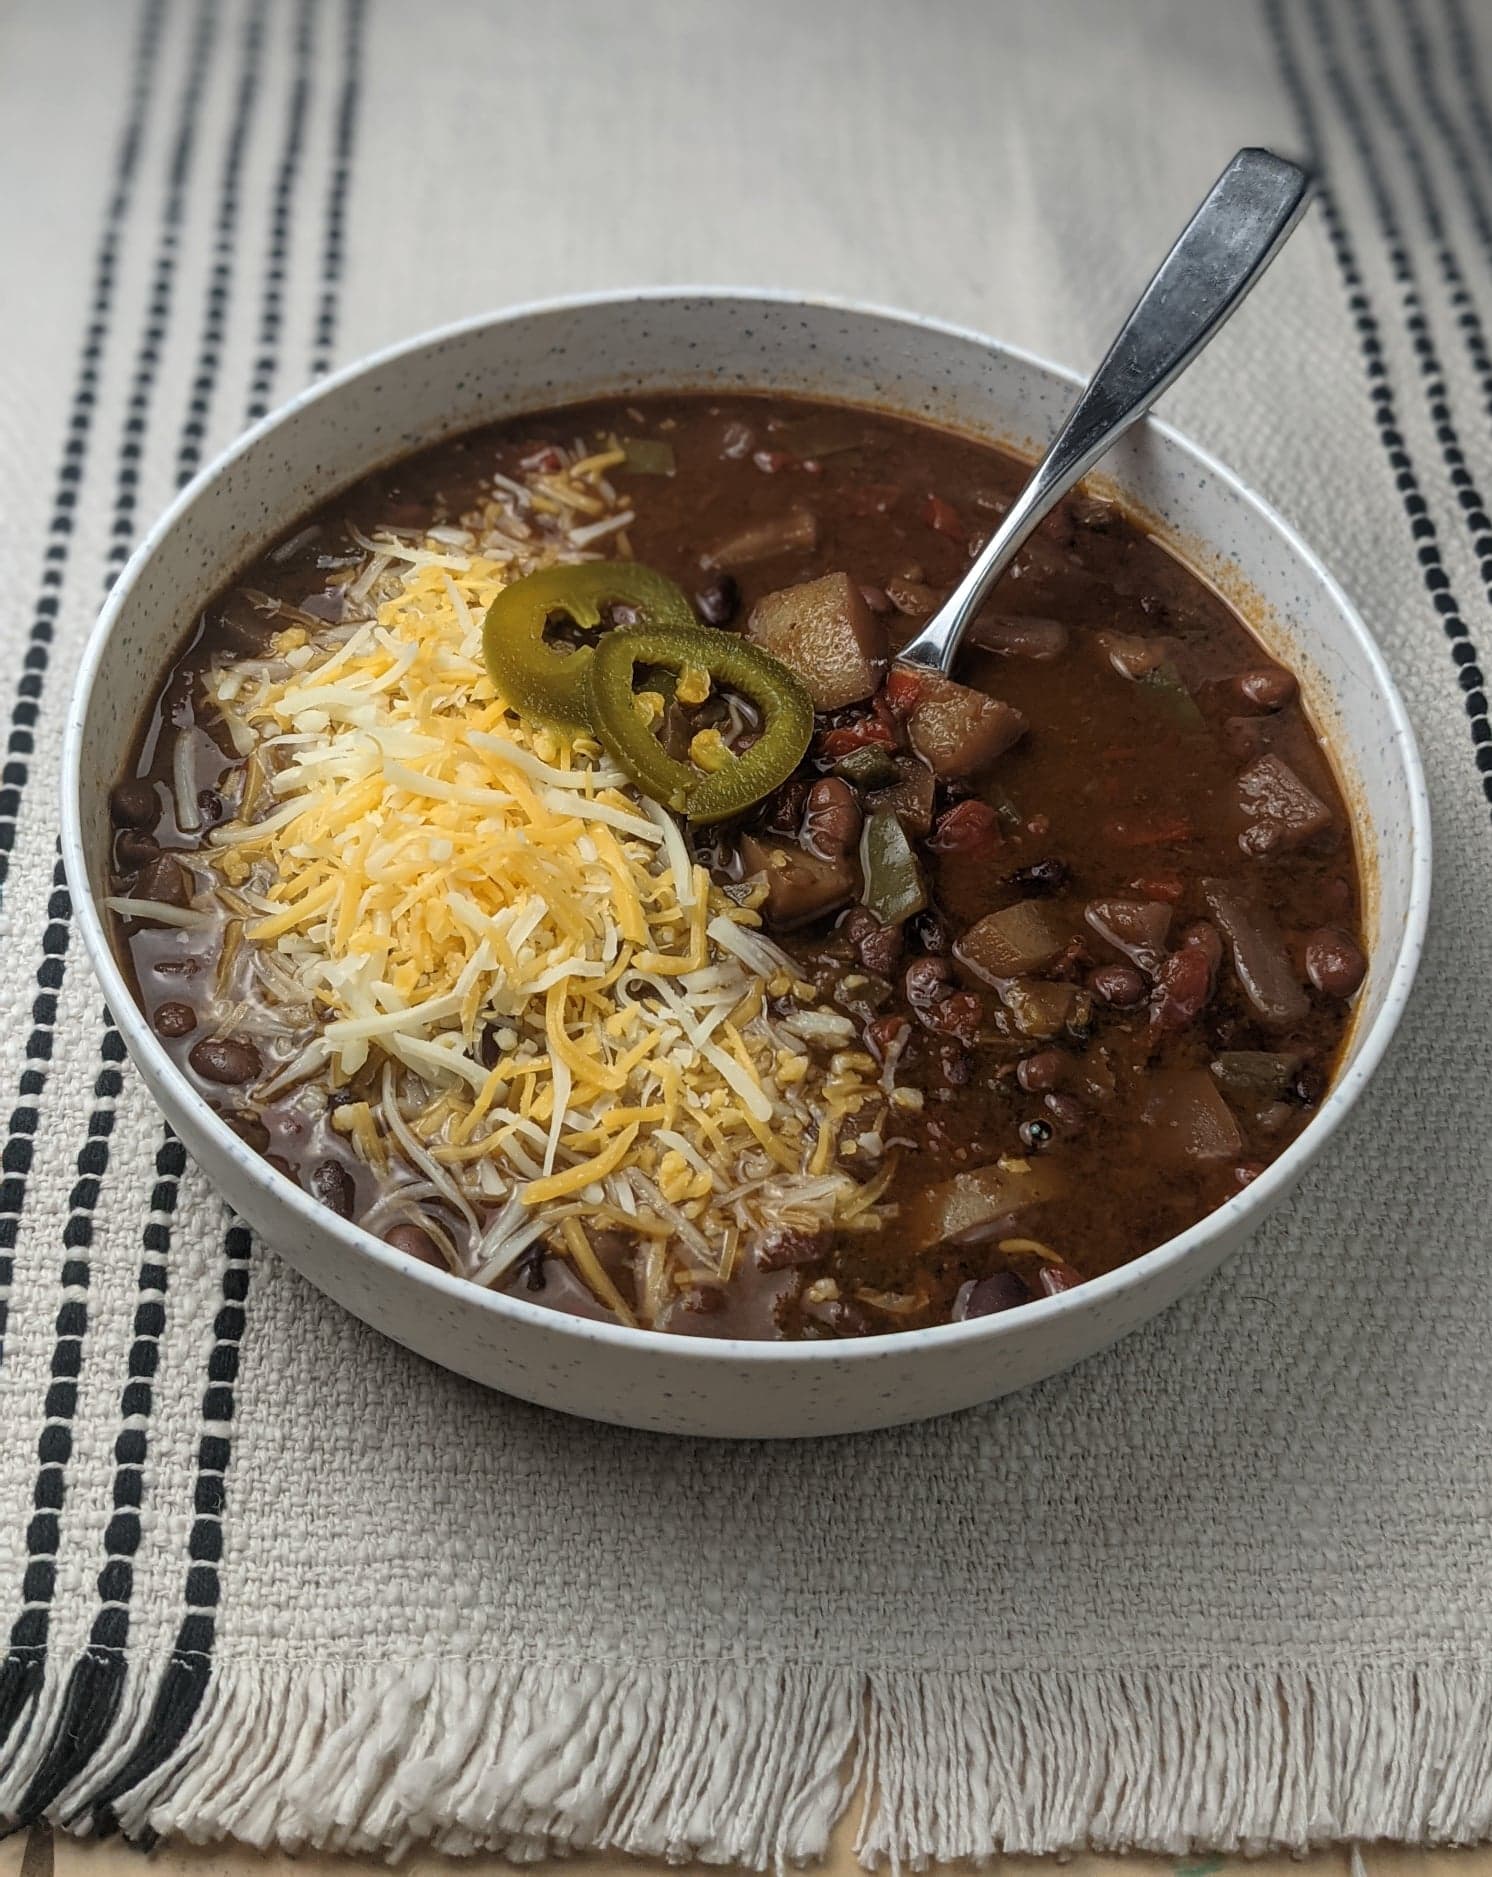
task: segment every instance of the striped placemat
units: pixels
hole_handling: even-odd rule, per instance
[[[867,1861],[1099,1846],[1296,1847],[1328,1839],[1458,1840],[1492,1836],[1492,1456],[1488,980],[1492,965],[1492,746],[1480,648],[1492,632],[1492,13],[1470,0],[1257,0],[1257,4],[836,0],[631,1],[57,0],[0,17],[0,242],[12,283],[0,300],[0,563],[8,718],[0,813],[0,1821],[371,1849],[614,1847],[762,1864],[816,1854],[857,1785],[872,1793],[858,1839]],[[1342,1146],[1214,1285],[1117,1350],[1025,1396],[930,1427],[790,1449],[675,1443],[566,1422],[436,1372],[336,1312],[233,1221],[150,1107],[82,958],[56,856],[56,768],[63,701],[90,616],[149,518],[238,429],[335,362],[437,322],[544,293],[655,282],[733,280],[851,294],[961,319],[1063,360],[1090,364],[1162,246],[1233,148],[1258,141],[1307,155],[1325,175],[1322,204],[1237,321],[1167,400],[1168,412],[1278,504],[1344,579],[1384,647],[1417,719],[1433,793],[1440,882],[1422,985],[1402,1038]]]

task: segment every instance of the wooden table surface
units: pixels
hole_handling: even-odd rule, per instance
[[[1082,1856],[1066,1860],[1003,1857],[984,1867],[997,1877],[1055,1877],[1059,1863],[1062,1877],[1224,1877],[1231,1865],[1249,1877],[1353,1877],[1346,1849],[1327,1849],[1302,1859],[1275,1856],[1253,1859],[1200,1855],[1187,1858]],[[383,1862],[310,1853],[294,1857],[283,1853],[260,1854],[237,1844],[201,1847],[179,1841],[160,1845],[150,1855],[151,1877],[340,1877],[356,1870],[387,1871]],[[53,1834],[43,1826],[0,1843],[0,1877],[127,1877],[141,1870],[140,1854],[118,1840],[94,1842]],[[1377,1845],[1364,1849],[1357,1877],[1492,1877],[1492,1846],[1428,1851]],[[594,1854],[525,1869],[535,1873],[566,1871],[573,1877],[676,1877],[689,1868],[656,1860]],[[516,1868],[495,1857],[448,1860],[425,1852],[400,1865],[400,1872],[421,1877],[495,1877]],[[825,1877],[857,1877],[852,1815],[841,1824],[828,1860],[818,1868]],[[718,1867],[692,1866],[698,1874]]]

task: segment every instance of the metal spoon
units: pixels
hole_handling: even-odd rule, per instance
[[[1298,223],[1311,195],[1312,181],[1302,169],[1267,150],[1246,147],[1231,160],[1162,263],[1006,517],[950,597],[898,656],[901,663],[946,673],[951,669],[964,631],[1030,534],[1058,501],[1182,373],[1238,307]]]

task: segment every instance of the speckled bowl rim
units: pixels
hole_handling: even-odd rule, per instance
[[[430,1267],[328,1210],[244,1144],[186,1078],[148,1026],[114,956],[88,877],[82,833],[81,752],[89,701],[108,638],[150,558],[199,494],[295,413],[319,402],[336,400],[367,373],[456,338],[565,312],[658,303],[724,299],[780,308],[807,307],[894,324],[989,349],[1014,364],[1081,388],[1081,375],[967,326],[869,302],[797,291],[715,285],[608,290],[533,301],[437,327],[369,354],[324,378],[256,423],[186,484],[138,546],[114,586],[87,642],[70,697],[63,748],[61,845],[65,872],[87,951],[124,1039],[216,1144],[311,1232],[328,1234],[349,1256],[371,1259],[465,1306],[593,1344],[639,1349],[680,1364],[818,1365],[874,1363],[924,1343],[930,1353],[985,1342],[993,1350],[1034,1323],[1093,1310],[1192,1256],[1212,1240],[1267,1213],[1331,1141],[1377,1068],[1403,1016],[1422,954],[1430,904],[1431,848],[1429,801],[1421,758],[1406,707],[1375,641],[1343,589],[1317,555],[1269,504],[1205,450],[1153,415],[1143,421],[1150,431],[1242,501],[1311,575],[1347,624],[1391,720],[1409,802],[1411,852],[1408,913],[1381,1007],[1357,1042],[1355,1058],[1305,1130],[1256,1180],[1183,1233],[1081,1287],[996,1316],[842,1341],[784,1342],[684,1337],[567,1315]]]

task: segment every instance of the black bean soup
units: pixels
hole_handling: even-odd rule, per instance
[[[958,580],[1022,484],[1026,465],[958,435],[888,416],[777,398],[688,395],[571,407],[472,433],[365,479],[261,557],[197,620],[147,712],[133,766],[112,794],[119,941],[156,1034],[200,1093],[290,1180],[413,1254],[562,1310],[692,1334],[821,1338],[911,1329],[1000,1311],[1081,1284],[1176,1235],[1248,1184],[1307,1126],[1329,1083],[1366,967],[1350,815],[1290,672],[1268,657],[1227,603],[1107,499],[1078,491],[1044,523],[977,622],[953,683],[898,669],[893,658]],[[435,562],[376,563],[387,538],[460,561],[486,517],[502,540],[567,542],[572,555],[635,560],[677,582],[706,630],[757,644],[797,674],[816,706],[808,754],[761,802],[705,827],[678,824],[721,906],[755,908],[757,931],[792,968],[767,972],[747,1017],[778,1029],[775,1057],[719,1024],[717,1055],[777,1063],[768,1097],[782,1116],[833,1112],[839,1212],[750,1216],[739,1167],[727,1191],[675,1125],[629,1189],[626,1154],[595,1183],[556,1193],[554,1220],[496,1272],[478,1269],[513,1185],[480,1181],[466,1104],[510,1051],[503,1113],[542,1191],[545,1099],[520,1108],[544,1063],[542,1021],[527,1055],[501,1020],[468,1028],[477,1067],[454,1094],[411,1053],[390,1068],[377,1039],[284,1083],[281,1068],[344,1011],[324,1001],[278,1029],[258,993],[279,982],[272,894],[236,919],[233,892],[265,891],[269,862],[213,891],[226,834],[275,814],[281,766],[315,745],[320,717],[304,711],[271,740],[225,694],[222,673],[245,671],[237,701],[336,651],[412,569],[439,599]],[[658,687],[662,743],[703,760],[702,730],[738,761],[762,729],[761,712],[689,696],[681,676]],[[668,1103],[656,1090],[595,1124],[598,1154],[643,1152]],[[591,1049],[581,1022],[554,1045],[557,1057]],[[875,1183],[875,1208],[855,1220],[845,1195]],[[449,844],[450,819],[429,849],[437,873]],[[664,1009],[672,978],[635,1015]],[[473,1218],[446,1191],[454,1168]]]

